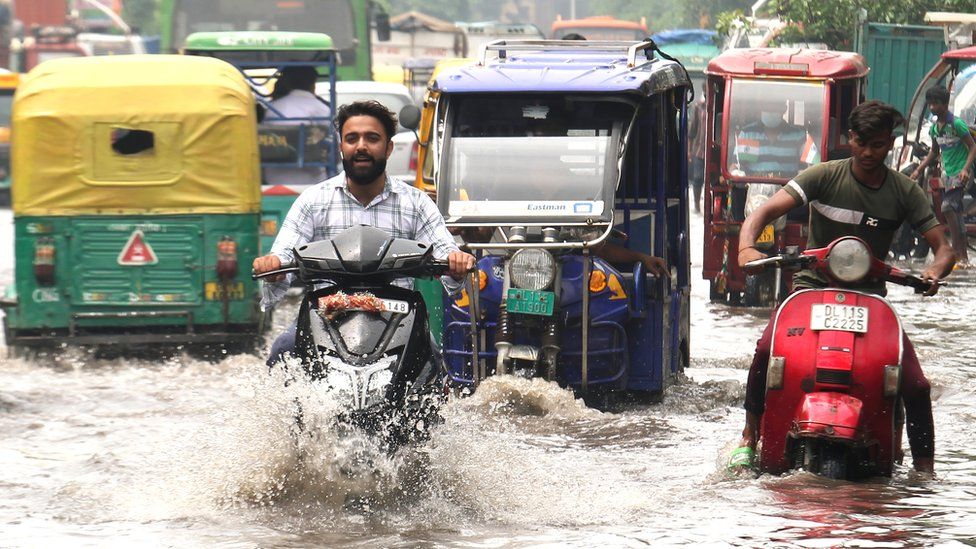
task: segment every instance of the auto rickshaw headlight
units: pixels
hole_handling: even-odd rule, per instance
[[[871,254],[866,244],[858,238],[844,238],[832,246],[827,255],[827,269],[832,277],[841,282],[850,283],[862,280],[869,273],[871,262]]]
[[[518,288],[532,290],[541,290],[550,286],[554,280],[556,271],[555,259],[551,253],[542,249],[524,249],[516,252],[512,257],[509,263],[509,268],[512,284]]]

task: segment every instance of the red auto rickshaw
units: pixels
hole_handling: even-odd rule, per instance
[[[869,68],[861,55],[849,52],[787,48],[729,49],[711,60],[706,70],[706,148],[705,157],[703,278],[709,281],[711,300],[751,306],[771,306],[791,288],[791,278],[778,271],[747,276],[737,265],[738,234],[745,217],[767,200],[803,168],[821,161],[847,158],[851,155],[848,140],[848,118],[851,110],[863,100]],[[773,255],[792,247],[804,250],[807,234],[808,208],[800,207],[765,227],[756,244],[761,251]]]
[[[951,91],[949,110],[956,116],[960,117],[970,125],[970,130],[976,138],[976,53],[976,45],[944,52],[939,60],[921,81],[914,93],[908,113],[909,130],[899,142],[896,169],[904,169],[924,157],[930,144],[929,131],[931,120],[925,98],[926,91],[936,85],[944,85]],[[943,195],[939,169],[936,167],[928,171],[927,184],[923,186],[931,195],[935,213],[944,226],[947,221],[941,209]],[[976,216],[969,214],[965,216],[965,227],[970,246],[976,243]],[[967,212],[971,211],[970,197],[964,199]],[[916,240],[923,240],[918,236]]]

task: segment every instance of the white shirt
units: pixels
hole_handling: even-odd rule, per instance
[[[270,108],[266,114],[265,121],[270,123],[296,125],[307,122],[303,120],[281,120],[281,118],[295,118],[299,119],[318,118],[326,118],[330,116],[331,112],[330,108],[312,92],[296,89],[284,96],[269,103]],[[325,119],[315,123],[326,123]]]
[[[284,96],[269,103],[270,108],[266,112],[264,123],[271,125],[298,125],[302,124],[319,125],[326,125],[330,121],[326,120],[331,114],[330,108],[312,92],[296,89]],[[327,175],[326,169],[319,167],[298,168],[273,166],[264,169],[264,178],[270,185],[313,185],[325,179]]]
[[[364,207],[348,190],[344,172],[332,178],[307,189],[298,197],[284,220],[271,250],[284,263],[294,259],[293,250],[309,242],[330,239],[349,227],[360,224],[369,225],[383,230],[394,237],[416,240],[432,246],[434,258],[443,259],[458,248],[453,237],[446,228],[443,217],[432,200],[421,190],[389,176],[383,191]],[[266,282],[262,287],[262,308],[266,309],[283,297],[289,286],[289,280],[273,283]],[[460,290],[461,283],[445,276],[441,280],[450,294]],[[413,281],[409,279],[397,279],[395,284],[412,289]]]

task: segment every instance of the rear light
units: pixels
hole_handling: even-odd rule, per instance
[[[228,281],[236,276],[238,271],[237,244],[230,236],[225,236],[217,243],[217,264],[216,268],[218,277],[221,281]]]
[[[885,397],[890,398],[896,397],[898,395],[900,384],[900,377],[901,369],[899,365],[887,365],[884,367],[883,388],[883,393]]]
[[[410,152],[408,169],[412,172],[416,172],[418,165],[419,145],[419,141],[414,141]]]
[[[590,274],[589,285],[589,291],[592,293],[599,293],[606,289],[607,285],[607,277],[605,273],[599,270],[595,270]]]
[[[277,228],[277,220],[273,218],[266,218],[261,220],[260,230],[262,236],[276,236],[278,231]]]
[[[767,371],[766,386],[767,389],[782,389],[784,383],[785,361],[785,357],[773,356],[770,360]]]
[[[54,285],[55,261],[55,248],[53,239],[48,237],[37,238],[35,245],[35,252],[33,264],[34,275],[38,283],[43,286],[50,286]]]

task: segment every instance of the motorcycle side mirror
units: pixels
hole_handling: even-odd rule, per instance
[[[421,110],[415,105],[410,104],[403,107],[399,112],[398,116],[400,125],[415,132],[419,128],[419,124],[421,120]]]
[[[386,42],[391,40],[391,30],[389,14],[384,11],[381,11],[376,13],[374,18],[375,28],[377,35],[377,40],[381,42]]]

